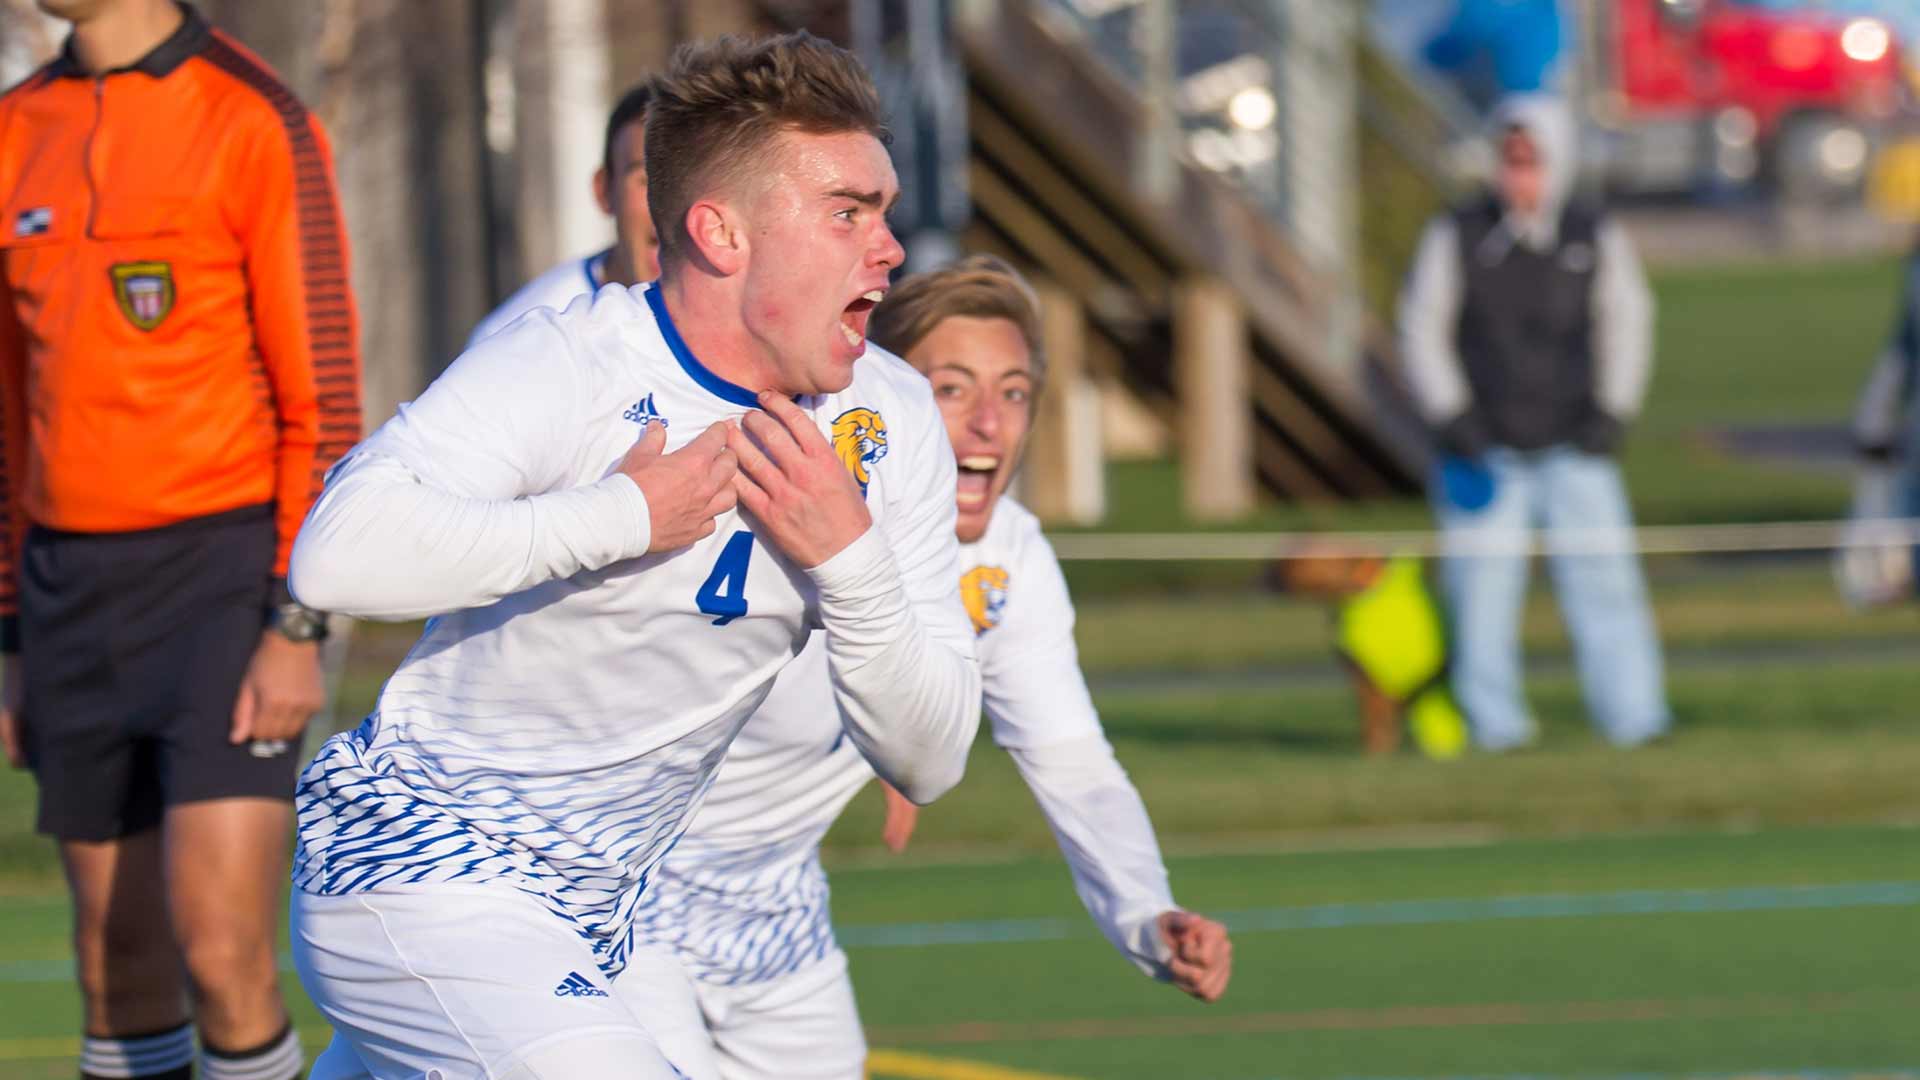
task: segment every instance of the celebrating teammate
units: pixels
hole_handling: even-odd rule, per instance
[[[613,246],[583,258],[570,258],[523,285],[477,324],[468,343],[470,347],[508,325],[525,312],[542,307],[562,309],[574,298],[609,284],[629,286],[654,280],[659,274],[659,242],[649,214],[644,146],[644,125],[652,88],[643,81],[623,95],[611,112],[606,127],[602,162],[594,176],[593,195],[601,210],[613,218],[616,236]]]
[[[357,731],[331,739],[301,778],[293,931],[300,976],[337,1033],[315,1076],[651,1077],[676,1075],[633,1003],[662,972],[631,957],[629,926],[650,872],[683,829],[731,740],[817,626],[845,734],[899,790],[924,802],[958,781],[980,712],[972,636],[951,585],[958,570],[951,451],[927,382],[895,358],[865,349],[866,324],[902,254],[883,217],[897,192],[873,86],[850,54],[803,33],[751,43],[734,38],[682,49],[655,91],[646,126],[650,209],[661,231],[661,282],[531,314],[472,349],[338,467],[294,550],[293,586],[306,600],[366,617],[436,616]]]
[[[1015,272],[997,259],[978,255],[948,269],[908,278],[873,315],[873,340],[899,352],[930,378],[958,463],[956,506],[961,555],[958,585],[977,638],[987,710],[996,742],[1011,755],[1055,832],[1086,908],[1116,948],[1143,971],[1210,1002],[1225,992],[1232,952],[1224,926],[1176,907],[1146,810],[1104,736],[1077,662],[1071,602],[1057,562],[1032,513],[1003,496],[1020,456],[1044,373],[1032,294]],[[641,907],[637,937],[675,950],[692,984],[680,992],[697,1010],[665,996],[651,1004],[660,1036],[694,1080],[815,1077],[840,1079],[861,1077],[865,1048],[844,955],[834,941],[818,844],[843,807],[873,774],[858,749],[845,743],[832,702],[828,645],[817,638],[789,669],[731,750],[705,805],[657,875]]]

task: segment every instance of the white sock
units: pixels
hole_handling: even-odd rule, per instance
[[[104,1080],[128,1080],[159,1075],[188,1068],[193,1062],[195,1050],[192,1024],[184,1024],[174,1029],[150,1035],[128,1038],[86,1036],[83,1043],[80,1067],[82,1076]]]
[[[304,1053],[291,1023],[282,1034],[261,1047],[235,1053],[227,1053],[207,1049],[202,1052],[200,1074],[202,1080],[295,1080],[305,1067]]]

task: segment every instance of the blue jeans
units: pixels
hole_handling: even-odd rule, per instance
[[[1437,484],[1433,499],[1443,532],[1444,578],[1454,626],[1452,684],[1481,748],[1497,751],[1527,744],[1537,730],[1522,694],[1520,626],[1531,560],[1518,547],[1534,528],[1544,528],[1551,543],[1555,538],[1601,549],[1592,553],[1550,554],[1548,560],[1562,614],[1573,640],[1580,680],[1592,720],[1603,735],[1618,746],[1636,745],[1664,732],[1672,723],[1663,687],[1663,663],[1638,558],[1631,545],[1631,514],[1616,463],[1610,458],[1558,446],[1542,451],[1493,450],[1483,459],[1492,481],[1491,495],[1475,510],[1453,504],[1445,487]]]

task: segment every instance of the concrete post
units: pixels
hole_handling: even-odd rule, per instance
[[[586,254],[611,242],[613,226],[593,201],[591,180],[601,158],[605,124],[610,104],[610,62],[607,13],[603,0],[550,0],[516,8],[518,56],[513,59],[514,134],[513,153],[517,168],[522,282],[560,260]]]
[[[1304,254],[1329,283],[1330,309],[1325,312],[1327,358],[1337,367],[1351,372],[1359,363],[1362,311],[1357,279],[1359,224],[1357,201],[1359,157],[1359,103],[1356,36],[1361,32],[1357,7],[1314,0],[1284,0],[1279,6],[1283,31],[1275,90],[1280,103],[1288,225]]]
[[[1246,317],[1234,289],[1217,278],[1189,278],[1176,288],[1173,326],[1175,386],[1179,412],[1179,447],[1184,510],[1195,520],[1216,521],[1236,518],[1253,510],[1255,495],[1250,358]]]
[[[1164,207],[1173,200],[1178,182],[1178,157],[1182,136],[1176,104],[1176,38],[1178,25],[1173,0],[1142,0],[1137,15],[1136,46],[1140,52],[1143,75],[1142,89],[1145,120],[1135,145],[1134,178],[1136,192],[1157,207]]]
[[[1045,522],[1094,525],[1105,515],[1105,490],[1099,390],[1086,373],[1086,313],[1070,291],[1044,280],[1037,286],[1041,309],[1041,337],[1047,365],[1046,385],[1037,405],[1020,488],[1022,501]]]

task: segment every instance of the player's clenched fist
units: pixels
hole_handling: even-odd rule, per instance
[[[867,531],[873,521],[859,487],[809,416],[791,401],[768,391],[758,395],[762,411],[747,413],[728,434],[728,445],[737,457],[740,469],[733,482],[741,505],[760,522],[760,531],[774,546],[803,569],[812,569],[832,558]]]
[[[646,499],[651,526],[649,554],[682,548],[715,532],[714,518],[736,506],[736,496],[732,482],[738,469],[734,453],[728,447],[728,429],[724,423],[715,423],[688,444],[671,453],[662,453],[667,436],[663,424],[649,424],[618,466],[618,471],[632,478]]]
[[[1172,982],[1176,987],[1205,1002],[1217,1001],[1225,992],[1231,975],[1232,946],[1225,925],[1186,911],[1174,910],[1163,913],[1158,920],[1161,936],[1170,949],[1168,967]]]

